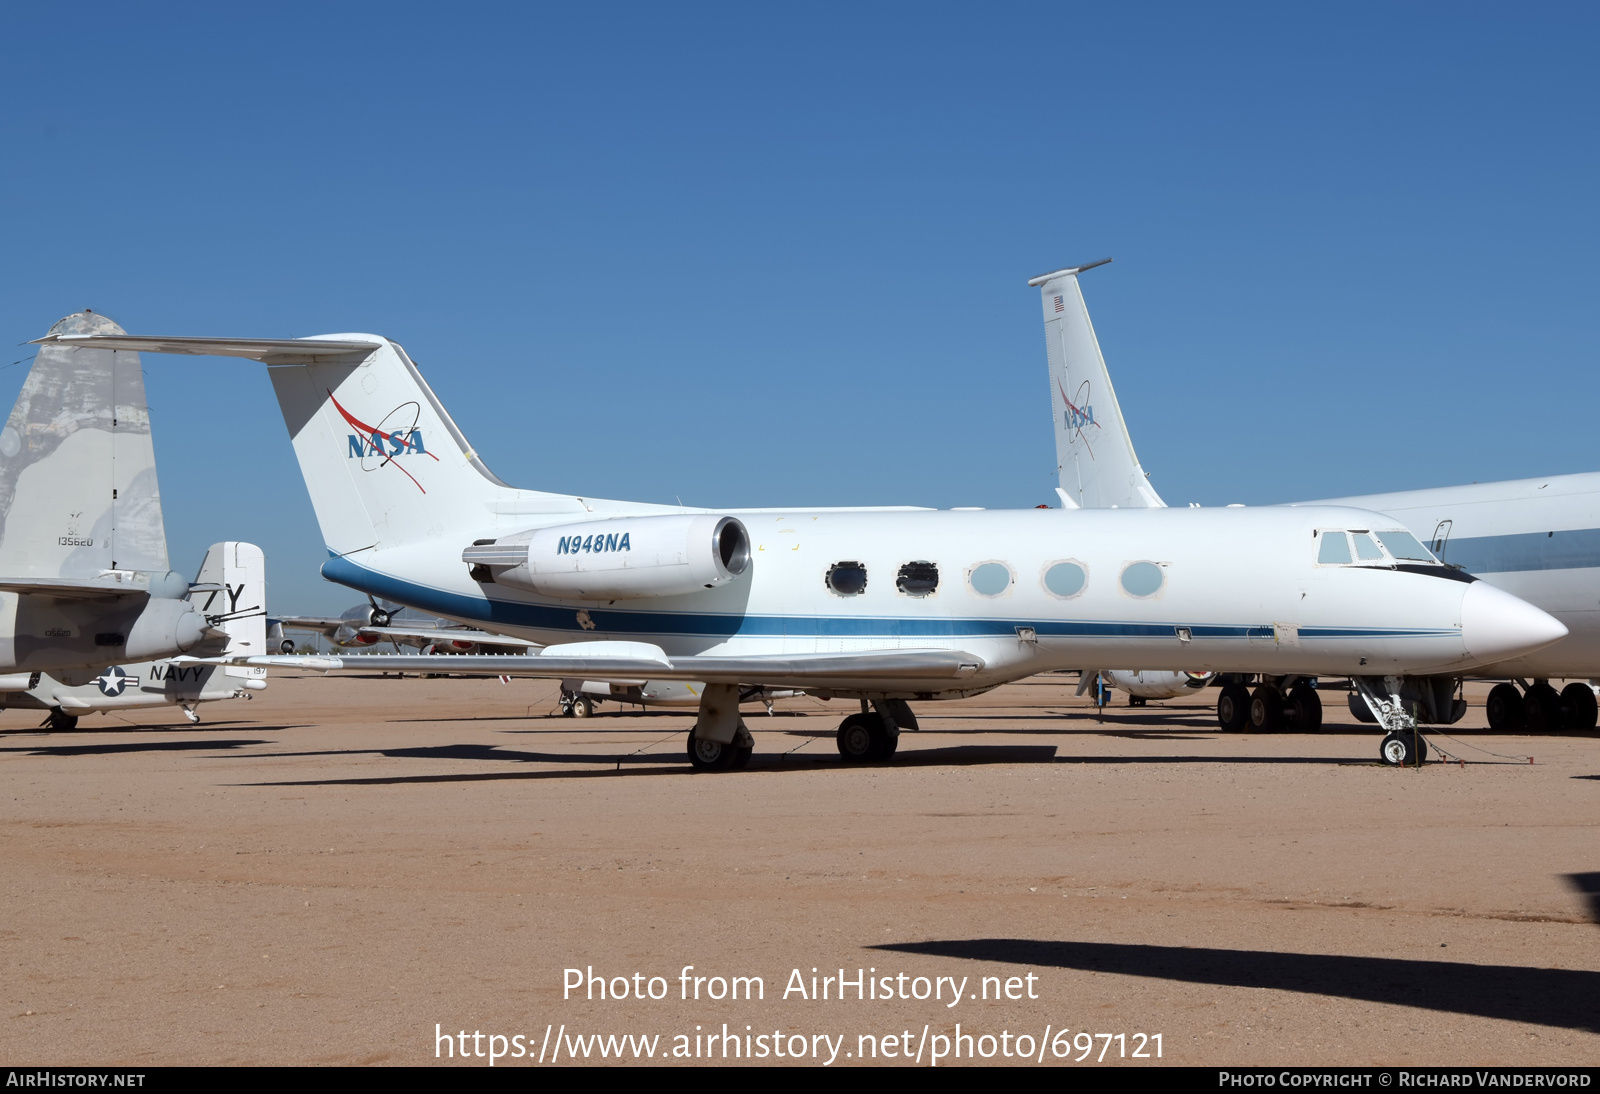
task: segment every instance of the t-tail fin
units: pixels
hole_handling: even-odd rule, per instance
[[[1029,286],[1041,286],[1060,484],[1063,499],[1085,508],[1141,508],[1165,506],[1139,464],[1078,284],[1078,274],[1111,261],[1107,260],[1061,270],[1029,280]]]
[[[0,437],[0,574],[6,577],[90,578],[109,570],[146,571],[159,576],[168,572],[167,547],[140,358],[138,352],[53,342],[40,347]],[[123,330],[108,318],[87,311],[70,315],[53,325],[49,336],[120,335]]]

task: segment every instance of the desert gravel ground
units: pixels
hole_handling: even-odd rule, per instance
[[[483,1066],[488,1057],[448,1058],[436,1032],[465,1033],[468,1053],[487,1052],[496,1033],[565,1062],[593,1034],[657,1035],[655,1061],[710,1031],[740,1036],[782,1033],[783,1063],[870,1062],[931,1061],[942,1034],[992,1035],[993,1063],[1019,1064],[1017,1035],[1048,1063],[1080,1033],[1126,1035],[1093,1041],[1090,1059],[1127,1064],[1595,1064],[1600,1058],[1600,738],[1593,732],[1510,737],[1484,730],[1481,686],[1466,721],[1434,742],[1464,761],[1396,771],[1376,764],[1377,735],[1351,721],[1335,693],[1321,734],[1220,734],[1207,691],[1194,700],[1094,712],[1065,676],[1035,678],[971,700],[918,707],[923,726],[887,765],[843,765],[832,732],[851,704],[796,698],[748,719],[758,750],[746,772],[696,776],[683,760],[689,712],[620,713],[609,703],[587,721],[555,718],[553,682],[275,677],[261,697],[203,707],[204,724],[94,716],[73,733],[39,733],[36,712],[0,713],[0,1059],[9,1064],[430,1063]],[[940,999],[812,999],[784,989],[845,971],[889,978],[897,994],[939,985]],[[648,989],[655,975],[663,1000],[562,998],[569,967]],[[761,977],[764,999],[712,1000],[719,977]],[[1136,1048],[1160,1033],[1160,1061],[1118,1058]],[[680,998],[684,965],[703,981],[700,1000]]]

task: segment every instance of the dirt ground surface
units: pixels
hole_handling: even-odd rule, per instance
[[[722,1062],[724,1055],[787,1064],[937,1063],[1304,1064],[1593,1064],[1600,1060],[1600,743],[1595,732],[1512,737],[1483,730],[1483,687],[1469,689],[1473,710],[1434,745],[1465,761],[1398,770],[1377,764],[1377,733],[1354,722],[1332,692],[1322,733],[1255,735],[1217,732],[1212,689],[1192,699],[1096,713],[1066,676],[1038,677],[968,701],[924,705],[892,762],[857,767],[840,762],[832,734],[852,704],[800,698],[746,713],[758,750],[745,772],[694,775],[683,759],[691,712],[620,712],[610,703],[585,721],[554,717],[556,685],[538,681],[276,677],[257,699],[207,705],[197,727],[161,712],[145,723],[94,715],[75,733],[39,733],[36,712],[0,713],[0,991],[0,1058],[11,1064],[430,1063],[509,1066],[559,1062]]]

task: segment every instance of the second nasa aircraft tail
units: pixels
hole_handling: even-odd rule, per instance
[[[1150,485],[1135,452],[1078,284],[1078,274],[1111,261],[1107,260],[1059,270],[1031,279],[1027,284],[1041,288],[1060,483],[1058,490],[1064,504],[1073,508],[1158,508],[1166,505]]]

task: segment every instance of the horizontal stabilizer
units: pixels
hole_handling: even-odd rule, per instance
[[[964,652],[932,649],[865,651],[842,654],[665,657],[576,655],[485,655],[363,654],[348,656],[269,656],[244,659],[245,664],[284,668],[304,668],[326,672],[403,672],[547,678],[685,680],[722,683],[810,688],[849,687],[867,680],[954,680],[972,676],[984,667],[982,659]],[[570,651],[583,644],[567,644],[560,648]]]
[[[269,363],[297,364],[313,362],[318,359],[369,353],[380,347],[378,342],[321,339],[261,339],[137,336],[118,334],[60,334],[38,339],[34,343],[173,354],[231,356],[257,360]]]
[[[113,576],[95,579],[0,578],[0,592],[41,595],[81,599],[95,599],[121,596],[149,591],[128,580],[119,580]]]

